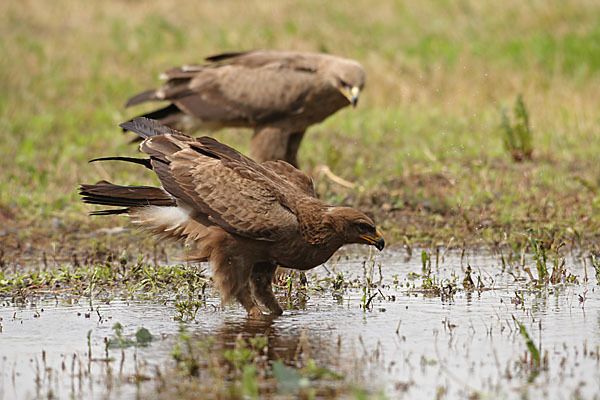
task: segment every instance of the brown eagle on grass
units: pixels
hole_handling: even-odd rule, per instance
[[[315,198],[311,177],[283,161],[271,161],[258,163],[210,137],[193,138],[146,118],[137,118],[120,126],[145,138],[140,147],[150,158],[109,157],[92,160],[119,160],[139,163],[154,171],[162,184],[162,188],[142,186],[120,186],[104,181],[93,185],[81,184],[79,191],[85,203],[122,207],[93,212],[92,215],[126,214],[140,227],[165,238],[185,241],[190,246],[185,260],[200,262],[209,261],[212,265],[214,279],[224,302],[236,298],[253,318],[262,315],[257,300],[274,314],[281,314],[282,310],[272,291],[271,282],[277,265],[302,270],[311,269],[325,262],[344,244],[359,243],[371,245],[382,251],[385,242],[371,219],[353,208],[331,206]]]
[[[169,101],[170,105],[142,116],[159,120],[170,127],[191,133],[198,129],[216,129],[224,127],[244,127],[253,129],[254,133],[249,150],[249,156],[259,162],[274,160],[284,160],[297,167],[297,152],[306,129],[313,124],[320,122],[338,110],[350,104],[356,106],[360,92],[365,85],[365,73],[360,64],[352,60],[325,54],[301,52],[256,50],[256,51],[223,54],[206,58],[208,65],[193,65],[174,68],[162,74],[167,81],[161,88],[144,91],[128,100],[126,107],[149,101]]]

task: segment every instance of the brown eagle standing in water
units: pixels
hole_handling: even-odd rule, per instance
[[[273,161],[258,163],[210,137],[193,138],[146,118],[137,118],[120,126],[145,138],[140,147],[150,158],[108,157],[94,160],[122,160],[141,164],[155,172],[163,188],[140,186],[120,186],[104,181],[93,185],[81,184],[79,191],[85,203],[122,207],[93,212],[92,215],[127,214],[137,226],[165,238],[185,241],[189,246],[186,260],[211,263],[215,282],[224,303],[235,297],[252,317],[262,316],[257,300],[274,314],[281,314],[282,310],[272,291],[271,282],[277,265],[306,271],[325,262],[344,244],[359,243],[372,245],[381,251],[384,247],[384,240],[371,219],[353,208],[331,206],[315,198],[311,177],[283,161]]]
[[[284,160],[297,167],[297,152],[306,129],[313,124],[320,122],[346,105],[356,106],[360,92],[365,85],[365,73],[360,64],[352,60],[325,54],[301,52],[257,50],[248,52],[223,54],[206,58],[210,64],[185,66],[171,69],[162,75],[167,81],[161,88],[148,90],[129,99],[126,107],[149,101],[170,101],[170,105],[144,115],[170,127],[190,133],[201,128],[214,129],[225,127],[244,127],[253,129],[254,133],[249,150],[249,156],[259,162],[274,160]]]

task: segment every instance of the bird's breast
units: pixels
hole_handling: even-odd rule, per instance
[[[325,263],[334,253],[339,247],[316,246],[305,243],[299,244],[288,242],[274,253],[276,262],[287,267],[292,269],[305,270],[311,269]]]

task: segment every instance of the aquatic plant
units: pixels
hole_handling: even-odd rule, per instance
[[[536,262],[536,267],[538,274],[538,282],[543,283],[548,281],[549,276],[546,263],[547,261],[546,250],[543,244],[540,239],[534,238],[533,231],[529,231],[529,239],[534,259]]]
[[[141,327],[137,329],[133,338],[128,337],[123,334],[123,326],[118,322],[113,325],[113,329],[115,332],[115,336],[107,340],[107,347],[110,348],[121,348],[121,349],[133,346],[140,347],[145,347],[149,345],[154,339],[153,335],[145,328]]]
[[[537,273],[536,279],[529,268],[525,265],[523,268],[530,278],[531,282],[539,285],[556,284],[563,282],[573,283],[577,281],[577,277],[567,272],[565,257],[560,252],[561,248],[565,247],[565,243],[551,234],[542,230],[536,230],[530,229],[528,232],[528,238]],[[552,273],[549,272],[548,264],[552,265]],[[543,238],[545,235],[550,237]]]
[[[519,332],[525,340],[528,351],[529,351],[530,357],[534,364],[539,367],[541,361],[541,357],[539,349],[537,347],[529,335],[525,327],[521,322],[516,322],[519,328]]]
[[[597,284],[599,284],[600,286],[600,258],[596,256],[596,254],[595,253],[591,253],[590,256],[592,263],[592,265],[595,271],[596,281],[597,279]]]
[[[548,366],[548,356],[546,351],[542,357],[541,346],[541,342],[538,347],[530,336],[524,324],[520,322],[513,316],[513,320],[516,324],[519,332],[525,341],[527,350],[523,358],[520,360],[523,370],[527,375],[527,381],[532,383],[542,370],[547,370]]]
[[[51,296],[60,295],[86,296],[91,298],[93,293],[106,289],[126,291],[132,297],[158,292],[168,289],[177,293],[181,292],[193,299],[202,296],[209,281],[197,267],[192,265],[157,265],[138,260],[136,264],[128,265],[107,262],[102,264],[71,266],[65,265],[60,267],[21,273],[7,274],[0,270],[0,295],[18,295],[25,298],[37,295],[47,295]]]

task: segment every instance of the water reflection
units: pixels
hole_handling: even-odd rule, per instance
[[[276,317],[267,317],[263,319],[235,318],[225,318],[216,330],[207,330],[200,327],[193,327],[191,332],[198,341],[210,335],[215,341],[215,346],[217,350],[233,349],[236,345],[238,338],[246,339],[262,336],[267,337],[267,354],[269,360],[279,360],[289,365],[299,365],[308,359],[313,359],[319,361],[320,365],[329,365],[331,369],[339,365],[341,338],[340,334],[333,329],[326,329],[322,326],[315,326],[308,323],[298,324],[297,311],[292,312],[288,311],[282,316]]]

